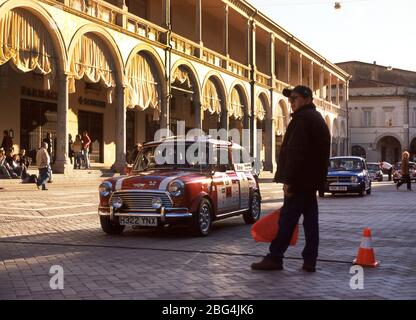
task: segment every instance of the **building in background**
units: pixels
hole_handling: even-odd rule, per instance
[[[394,163],[401,160],[401,153],[406,150],[410,152],[412,160],[416,155],[416,72],[407,71],[383,66],[355,61],[351,61],[336,64],[352,76],[349,85],[349,111],[350,143],[352,154],[366,157],[368,161],[386,161],[390,163]]]
[[[153,139],[155,131],[160,128],[169,128],[175,133],[177,120],[186,120],[186,129],[235,128],[250,128],[251,142],[255,141],[257,128],[262,130],[263,145],[259,153],[252,147],[250,153],[261,158],[265,170],[274,171],[283,136],[290,119],[290,111],[287,99],[280,94],[283,88],[304,83],[314,90],[315,103],[325,119],[332,134],[332,154],[345,154],[347,149],[347,119],[346,104],[348,74],[268,18],[247,2],[238,0],[111,0],[0,0],[0,37],[4,43],[0,49],[0,130],[13,130],[15,147],[35,152],[48,130],[56,137],[56,151],[55,172],[65,172],[70,169],[68,162],[68,136],[87,130],[92,140],[91,153],[92,161],[123,168],[126,153],[135,143]]]

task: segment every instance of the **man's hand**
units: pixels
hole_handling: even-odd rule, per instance
[[[285,184],[283,186],[284,197],[291,198],[293,195],[293,193],[289,193],[290,187],[289,185]]]

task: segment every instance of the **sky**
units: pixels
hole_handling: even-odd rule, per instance
[[[250,3],[290,33],[333,63],[355,60],[370,63],[375,62],[380,65],[412,71],[416,71],[416,0],[351,0],[339,1],[342,9],[334,10],[335,1],[321,0],[249,0]]]

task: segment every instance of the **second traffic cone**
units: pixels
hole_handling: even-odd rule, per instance
[[[371,231],[369,228],[365,228],[363,232],[363,238],[357,254],[357,258],[353,260],[353,264],[359,265],[365,267],[370,267],[374,268],[378,266],[380,261],[376,261],[375,258],[374,249],[372,248],[371,239]]]

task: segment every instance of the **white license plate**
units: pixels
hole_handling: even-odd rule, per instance
[[[331,191],[347,191],[347,187],[345,186],[330,186],[329,189]]]
[[[157,217],[134,217],[128,216],[130,217],[120,217],[119,220],[121,225],[129,225],[148,226],[157,226]]]

